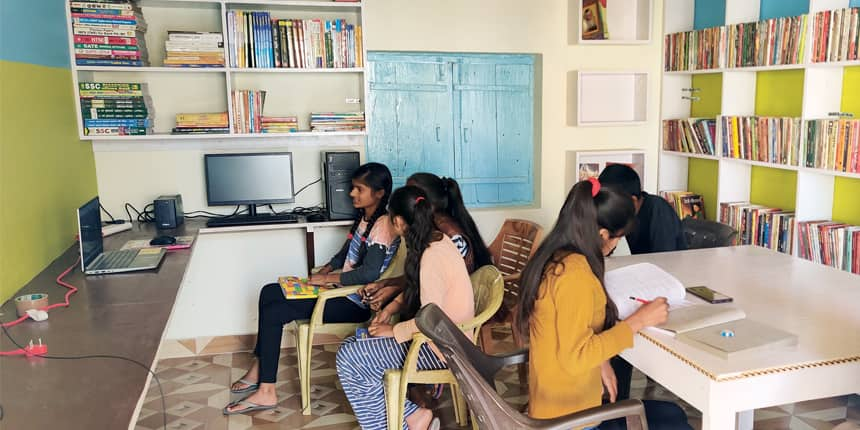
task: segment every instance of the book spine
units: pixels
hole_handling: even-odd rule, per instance
[[[122,37],[88,36],[82,36],[76,35],[74,38],[74,44],[90,44],[113,45],[117,45],[138,46],[138,39],[131,37]],[[115,47],[112,49],[119,49]]]

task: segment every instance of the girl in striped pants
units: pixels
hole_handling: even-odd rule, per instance
[[[435,303],[456,323],[466,322],[474,317],[474,297],[466,266],[455,244],[435,228],[431,206],[422,190],[414,186],[406,186],[395,191],[389,201],[389,215],[395,230],[406,243],[408,252],[405,264],[406,288],[399,296],[376,315],[369,328],[372,338],[360,340],[351,337],[344,341],[337,354],[337,370],[345,393],[363,430],[383,429],[387,428],[383,380],[384,371],[402,368],[412,335],[419,332],[413,318],[419,308],[428,303]],[[430,410],[422,408],[407,400],[405,410],[404,429],[415,430],[438,429],[439,423]],[[422,345],[418,362],[418,369],[442,369],[446,366],[428,345]],[[391,316],[399,312],[401,322],[395,325],[388,324]]]

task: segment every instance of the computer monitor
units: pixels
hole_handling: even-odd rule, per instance
[[[249,153],[205,154],[204,158],[205,166],[207,200],[208,206],[249,205],[249,216],[256,216],[256,205],[265,204],[290,203],[295,202],[292,162],[292,155],[289,151],[275,153]]]

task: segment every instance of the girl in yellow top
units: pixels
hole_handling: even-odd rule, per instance
[[[558,220],[524,270],[521,285],[521,304],[518,310],[516,329],[530,338],[529,387],[529,414],[535,418],[553,418],[601,405],[604,384],[610,401],[614,402],[616,391],[615,378],[608,360],[633,344],[633,335],[642,328],[663,323],[669,310],[664,297],[643,306],[626,320],[618,321],[616,306],[608,296],[603,285],[604,269],[604,256],[611,252],[633,223],[635,212],[632,199],[611,189],[601,189],[598,180],[593,179],[577,183],[571,190],[559,214]],[[650,429],[689,429],[685,414],[674,404],[663,402],[647,402],[646,407]],[[600,423],[600,429],[616,428],[617,422]]]

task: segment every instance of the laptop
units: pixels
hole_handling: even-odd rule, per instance
[[[79,240],[80,246],[82,270],[86,275],[106,274],[145,270],[157,268],[166,253],[166,249],[158,248],[147,248],[104,252],[99,199],[95,197],[78,209]]]

